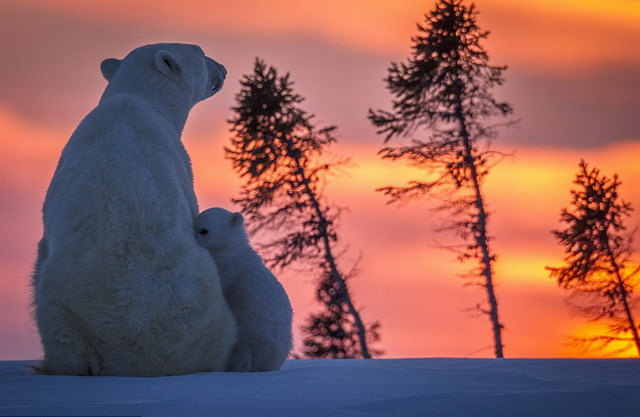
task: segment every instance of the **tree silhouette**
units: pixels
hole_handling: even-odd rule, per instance
[[[248,218],[249,232],[269,231],[273,239],[262,246],[266,262],[273,267],[284,268],[295,262],[319,276],[316,297],[323,305],[323,310],[310,315],[305,325],[304,354],[309,357],[344,358],[370,358],[374,353],[368,345],[378,339],[378,323],[364,324],[349,292],[348,283],[351,277],[339,268],[335,250],[339,240],[335,224],[341,210],[327,203],[323,195],[326,174],[347,161],[341,160],[331,162],[321,161],[320,157],[327,146],[335,142],[334,126],[318,128],[310,121],[314,118],[299,107],[302,97],[293,92],[289,74],[280,77],[275,68],[267,65],[260,59],[256,59],[254,72],[241,80],[241,90],[236,97],[235,117],[230,120],[232,133],[231,146],[225,148],[227,158],[232,161],[234,170],[246,181],[242,185],[240,198],[234,200]]]
[[[499,319],[497,299],[495,293],[493,264],[496,258],[489,245],[492,238],[487,232],[488,213],[481,185],[492,165],[501,154],[489,149],[491,140],[496,136],[499,125],[491,124],[495,118],[507,116],[513,112],[509,104],[496,101],[490,90],[503,82],[502,73],[506,67],[490,66],[488,55],[479,43],[489,35],[476,25],[477,12],[474,5],[467,6],[456,0],[439,0],[433,11],[425,16],[427,23],[418,26],[420,35],[413,38],[413,51],[407,62],[391,64],[386,81],[387,87],[395,97],[392,103],[393,111],[370,110],[369,117],[380,133],[386,135],[385,143],[392,139],[412,136],[422,127],[426,139],[413,138],[408,146],[384,147],[380,152],[383,159],[406,159],[410,164],[425,169],[425,180],[409,182],[406,186],[390,186],[379,189],[394,202],[426,196],[435,197],[445,202],[438,208],[448,211],[453,220],[444,228],[456,233],[465,243],[456,249],[461,261],[472,259],[478,262],[478,266],[464,276],[471,279],[470,283],[484,287],[487,295],[487,306],[478,305],[478,309],[489,316],[492,325],[495,357],[503,357],[502,325]]]
[[[589,344],[597,343],[602,348],[615,341],[628,341],[628,349],[634,345],[640,357],[640,340],[638,334],[638,325],[633,316],[633,293],[638,284],[637,274],[640,266],[631,267],[632,244],[632,235],[626,231],[623,221],[632,211],[632,205],[619,199],[618,187],[621,183],[616,174],[612,179],[602,175],[597,168],[589,168],[587,163],[583,159],[579,165],[580,169],[574,182],[578,187],[571,191],[572,198],[571,209],[562,209],[560,220],[565,226],[562,230],[551,231],[566,250],[564,267],[548,268],[551,272],[551,277],[556,278],[559,286],[571,291],[572,306],[576,312],[593,320],[607,320],[610,334],[584,338],[579,341]]]

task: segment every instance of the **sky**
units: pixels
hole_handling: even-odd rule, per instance
[[[222,150],[229,142],[228,121],[242,75],[251,72],[257,55],[283,73],[290,72],[296,92],[307,98],[302,105],[320,125],[336,125],[339,142],[329,150],[327,157],[348,156],[353,162],[341,176],[331,177],[324,191],[328,200],[347,209],[341,217],[338,231],[346,252],[341,259],[345,270],[358,263],[358,274],[350,283],[364,321],[380,321],[384,357],[489,357],[493,354],[489,319],[471,310],[486,298],[481,289],[466,286],[459,276],[472,265],[461,265],[451,253],[436,246],[449,238],[435,231],[447,217],[429,210],[434,205],[428,199],[391,207],[375,188],[421,177],[421,173],[398,162],[381,161],[377,155],[383,141],[366,118],[368,108],[389,109],[391,98],[382,81],[391,62],[405,60],[410,52],[411,40],[434,1],[330,0],[319,2],[238,0],[233,2],[200,0],[67,2],[48,0],[0,1],[0,312],[0,359],[34,359],[42,353],[29,310],[29,278],[42,229],[40,209],[62,147],[80,120],[95,106],[106,84],[98,69],[101,60],[111,57],[121,58],[137,46],[159,42],[196,43],[211,57],[227,66],[228,78],[221,93],[194,107],[182,137],[194,167],[196,193],[202,210],[215,205],[235,210],[230,200],[238,194],[240,184]],[[495,238],[497,292],[507,357],[603,357],[612,352],[584,352],[567,343],[569,336],[584,336],[602,329],[602,325],[571,315],[564,293],[549,277],[545,266],[561,266],[562,250],[550,233],[558,224],[560,210],[570,202],[570,191],[581,157],[607,174],[620,174],[622,198],[640,206],[640,164],[636,163],[640,152],[640,0],[486,0],[477,2],[479,26],[492,32],[484,44],[494,65],[507,65],[504,85],[495,91],[496,96],[513,104],[517,126],[502,131],[493,144],[494,149],[513,154],[494,168],[483,184],[490,213],[489,233]],[[301,270],[275,271],[292,298],[296,328],[317,305],[313,299],[313,276]],[[638,225],[637,211],[628,220],[629,229]]]

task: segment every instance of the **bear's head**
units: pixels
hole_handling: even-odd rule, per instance
[[[225,67],[205,55],[201,48],[196,45],[171,43],[160,43],[139,47],[128,54],[124,59],[108,58],[101,63],[101,69],[102,73],[109,83],[102,98],[118,94],[135,94],[143,96],[150,101],[170,101],[183,107],[188,106],[188,110],[196,103],[213,95],[221,89],[226,75]]]
[[[248,241],[244,227],[244,219],[241,213],[234,213],[221,208],[210,208],[199,214],[195,219],[194,224],[196,239],[200,245],[213,252],[230,248],[234,248],[247,245]]]

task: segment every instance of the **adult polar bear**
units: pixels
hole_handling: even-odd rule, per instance
[[[235,339],[235,322],[224,299],[215,265],[208,253],[196,243],[193,231],[193,221],[198,212],[190,161],[180,137],[189,112],[194,104],[213,95],[221,88],[226,72],[225,68],[206,56],[198,46],[182,44],[154,44],[135,49],[122,60],[106,59],[100,67],[108,85],[97,107],[82,121],[65,146],[46,196],[43,211],[44,235],[39,247],[33,280],[35,315],[44,350],[43,372],[56,374],[153,376],[224,370],[225,362]]]

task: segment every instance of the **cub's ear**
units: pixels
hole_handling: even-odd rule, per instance
[[[233,213],[231,217],[231,224],[234,226],[242,226],[244,223],[244,219],[241,213],[237,212],[235,213]]]
[[[121,63],[120,59],[112,58],[107,59],[103,60],[100,66],[101,71],[105,79],[108,81],[111,79],[119,67]]]
[[[164,74],[169,76],[176,73],[180,72],[181,70],[180,64],[174,55],[168,51],[164,50],[161,50],[156,53],[154,61],[155,68],[160,72]]]

